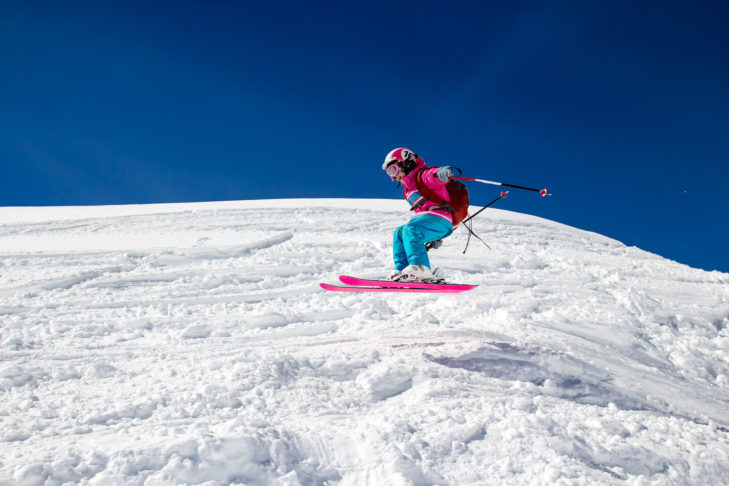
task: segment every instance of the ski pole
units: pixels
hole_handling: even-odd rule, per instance
[[[546,188],[540,189],[531,188],[522,186],[499,182],[490,181],[481,179],[465,177],[451,177],[451,179],[454,179],[467,181],[471,181],[488,184],[508,187],[525,190],[536,192],[540,193],[542,197],[549,195],[551,196],[553,194],[548,193]]]
[[[503,198],[506,198],[509,191],[501,192],[499,196],[472,215],[467,218],[461,222],[461,224],[465,224],[486,209],[495,203],[499,200]]]
[[[475,237],[484,244],[487,248],[492,249],[489,245],[473,231],[472,226],[472,222],[470,226],[467,223],[473,219],[477,215],[489,207],[502,198],[506,198],[508,191],[501,193],[498,197],[486,205],[478,211],[469,217],[462,221],[463,226],[469,231],[468,239],[467,240],[466,245],[462,253],[465,254],[469,246],[471,236]]]

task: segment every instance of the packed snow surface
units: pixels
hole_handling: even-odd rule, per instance
[[[338,274],[377,277],[391,269],[391,232],[410,217],[403,202],[376,200],[279,200],[166,205],[77,208],[0,208],[0,484],[37,485],[319,484],[370,485],[595,484],[724,485],[729,477],[729,274],[697,270],[599,235],[526,215],[489,208],[474,224],[491,249],[474,240],[463,256],[467,233],[460,229],[430,256],[450,282],[480,284],[464,294],[341,294],[322,291],[318,282],[336,283]]]

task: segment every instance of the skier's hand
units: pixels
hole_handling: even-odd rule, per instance
[[[438,239],[440,240],[437,240],[425,243],[426,251],[428,251],[432,249],[437,249],[441,247],[443,243],[443,239]]]
[[[447,182],[453,175],[453,169],[449,166],[443,166],[438,170],[436,174],[437,178],[443,182]]]

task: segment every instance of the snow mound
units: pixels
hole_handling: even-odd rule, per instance
[[[478,217],[475,228],[493,249],[473,243],[464,257],[465,233],[458,232],[430,256],[449,280],[480,285],[465,294],[340,294],[321,291],[319,281],[336,282],[338,273],[378,278],[390,268],[391,232],[409,216],[404,202],[379,200],[275,200],[166,205],[71,208],[0,208],[0,484],[147,484],[396,485],[563,484],[724,484],[729,471],[729,275],[690,268],[608,238],[535,217],[490,209]]]

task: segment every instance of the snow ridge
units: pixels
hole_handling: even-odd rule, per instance
[[[450,280],[480,284],[466,295],[332,294],[318,289],[318,281],[335,282],[338,274],[378,277],[389,269],[391,232],[409,216],[400,201],[282,200],[100,208],[0,208],[0,365],[0,484],[201,484],[341,485],[596,484],[724,484],[729,468],[729,275],[690,268],[599,235],[534,217],[489,209],[475,225],[492,249],[472,244],[466,257],[461,254],[466,235],[458,232],[430,256]]]

